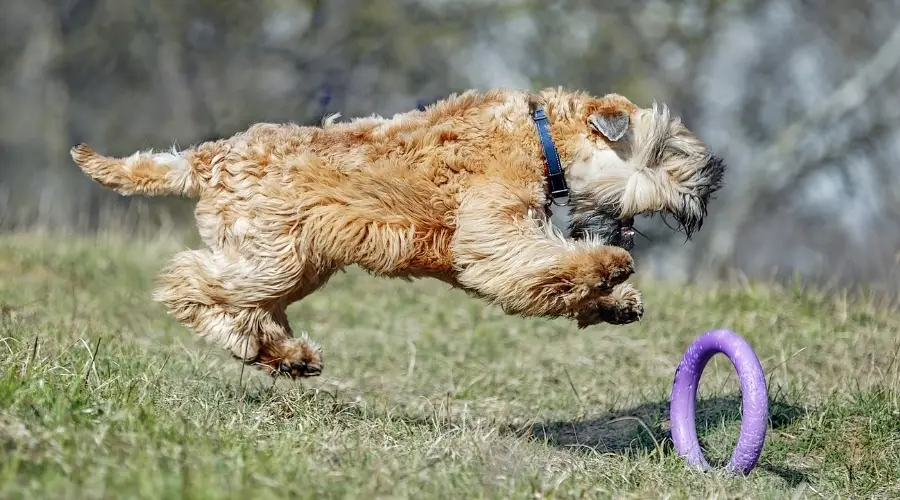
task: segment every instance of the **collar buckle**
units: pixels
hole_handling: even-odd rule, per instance
[[[550,198],[549,202],[558,206],[566,206],[569,202],[569,190],[566,185],[564,173],[560,171],[558,172],[547,174],[547,182],[549,189]],[[564,202],[557,202],[561,198],[565,198]]]

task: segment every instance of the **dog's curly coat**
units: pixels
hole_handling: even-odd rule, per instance
[[[294,337],[284,309],[319,288],[340,268],[354,263],[377,275],[402,278],[435,277],[499,305],[510,314],[575,318],[581,327],[601,322],[622,323],[638,320],[644,311],[640,293],[624,281],[633,273],[631,221],[636,214],[668,211],[690,232],[701,226],[710,195],[720,186],[724,165],[676,118],[670,117],[667,108],[642,109],[615,93],[600,98],[557,88],[534,93],[504,89],[453,95],[428,107],[387,118],[374,116],[341,123],[329,117],[321,127],[261,123],[227,139],[203,143],[186,151],[139,152],[122,159],[100,156],[84,143],[71,149],[73,160],[92,178],[124,195],[182,195],[197,198],[196,221],[207,249],[180,252],[168,264],[153,298],[164,303],[178,322],[218,343],[244,362],[293,377],[319,375],[323,366],[322,349],[305,334]],[[569,239],[548,222],[544,157],[530,113],[537,104],[545,107],[571,192],[572,220]]]

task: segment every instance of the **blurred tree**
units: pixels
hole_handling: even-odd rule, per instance
[[[438,97],[467,86],[465,79],[454,76],[447,63],[451,51],[468,36],[464,18],[454,18],[416,2],[333,0],[329,1],[275,0],[253,3],[231,0],[161,0],[153,3],[134,0],[45,0],[33,2],[14,0],[10,14],[2,21],[11,28],[2,39],[0,80],[4,89],[0,98],[11,103],[2,123],[3,187],[17,186],[7,204],[27,209],[44,223],[69,226],[89,215],[89,225],[96,226],[101,206],[114,201],[129,204],[135,199],[120,199],[86,181],[68,159],[68,149],[77,142],[89,141],[110,154],[127,154],[137,149],[190,143],[231,134],[257,121],[315,122],[326,112],[338,111],[347,116],[398,111],[414,107],[418,96]],[[29,176],[15,162],[28,166]]]

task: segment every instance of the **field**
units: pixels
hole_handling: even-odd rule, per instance
[[[32,234],[0,236],[0,498],[759,498],[897,498],[900,494],[900,320],[896,314],[794,287],[745,284],[693,290],[642,282],[648,311],[641,323],[623,327],[599,326],[581,331],[566,321],[516,318],[430,280],[408,283],[373,278],[355,268],[336,277],[325,289],[289,309],[296,330],[305,329],[325,346],[326,362],[323,377],[300,382],[274,381],[242,366],[173,322],[149,297],[155,275],[166,258],[187,245],[174,239],[130,241],[112,236],[79,239]],[[686,470],[667,437],[667,402],[675,367],[687,345],[701,332],[720,327],[735,329],[753,344],[766,370],[770,394],[770,429],[759,467],[746,479]],[[728,359],[717,355],[702,379],[698,432],[713,463],[727,462],[739,428],[739,389]]]

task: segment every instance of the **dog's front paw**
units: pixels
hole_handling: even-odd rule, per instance
[[[635,271],[634,261],[632,255],[627,251],[621,248],[613,246],[604,246],[595,250],[595,255],[598,274],[598,279],[595,284],[595,288],[605,290],[611,289],[625,282]]]
[[[573,275],[572,281],[593,290],[608,291],[627,280],[635,272],[634,261],[630,253],[618,247],[608,246],[600,246],[575,255],[570,263]]]
[[[610,324],[621,325],[632,323],[640,320],[644,313],[643,302],[639,299],[621,307],[617,307],[605,309],[600,309],[600,316],[603,321]]]
[[[606,283],[600,286],[607,288],[611,288],[619,285],[623,283],[634,274],[635,270],[633,258],[629,252],[617,247],[608,247],[614,249],[609,257],[609,276]]]
[[[615,325],[625,325],[640,320],[645,312],[641,293],[630,284],[623,284],[614,288],[610,294],[600,298],[597,302],[577,313],[575,317],[579,328],[583,328],[602,323],[607,323]]]
[[[281,340],[279,344],[267,345],[262,347],[257,361],[272,377],[282,375],[294,379],[302,377],[312,377],[320,375],[324,367],[323,352],[321,346],[310,340],[305,334],[299,338],[289,338]]]

